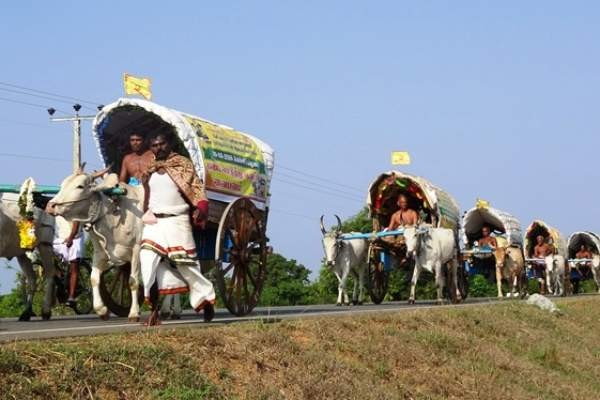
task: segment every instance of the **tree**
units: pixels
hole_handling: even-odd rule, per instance
[[[288,259],[278,253],[273,253],[267,257],[267,272],[264,284],[260,304],[269,306],[306,304],[310,302],[311,294],[311,290],[309,278],[310,270],[293,259]]]

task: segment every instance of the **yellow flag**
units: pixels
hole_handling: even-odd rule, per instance
[[[476,208],[479,209],[487,209],[490,207],[490,203],[488,201],[481,199],[478,198],[476,202]]]
[[[411,162],[410,155],[408,152],[402,151],[395,151],[391,153],[391,161],[392,165],[409,165]]]
[[[124,83],[125,95],[137,94],[143,96],[145,99],[150,100],[152,96],[151,87],[151,80],[148,78],[141,78],[130,75],[126,73],[123,75]]]

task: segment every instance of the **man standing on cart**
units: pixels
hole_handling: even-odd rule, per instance
[[[203,227],[208,217],[208,201],[205,195],[203,186],[190,160],[172,151],[169,134],[158,134],[149,141],[155,160],[149,167],[147,176],[143,180],[145,191],[143,230],[140,258],[145,300],[151,304],[152,312],[145,324],[154,326],[160,323],[157,303],[159,294],[170,294],[190,292],[190,303],[197,312],[204,310],[204,321],[211,321],[214,315],[215,292],[212,283],[202,275],[200,265],[197,259],[190,218],[190,210],[193,210],[192,221],[197,227]]]

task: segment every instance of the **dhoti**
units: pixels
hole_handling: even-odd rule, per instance
[[[212,283],[202,275],[199,263],[196,257],[196,250],[188,214],[176,216],[158,219],[156,224],[144,225],[140,254],[141,270],[144,287],[144,296],[149,299],[151,286],[157,281],[160,294],[170,294],[190,292],[190,304],[196,311],[200,311],[207,303],[214,304],[215,300],[215,292]]]

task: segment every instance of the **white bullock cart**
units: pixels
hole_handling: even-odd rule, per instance
[[[493,250],[484,246],[479,246],[478,242],[482,235],[482,229],[485,225],[490,228],[491,235],[495,237],[499,246],[504,247],[510,246],[518,248],[522,250],[523,246],[523,239],[521,225],[518,219],[512,215],[506,212],[492,207],[486,202],[482,201],[478,201],[476,206],[465,212],[462,219],[461,236],[464,248],[462,253],[466,260],[466,265],[469,275],[481,274],[491,281],[495,280],[496,265]]]
[[[346,234],[341,237],[345,240],[362,239],[369,239],[368,274],[368,287],[371,300],[377,304],[381,303],[387,293],[389,275],[394,265],[401,267],[409,267],[408,263],[401,262],[405,255],[406,248],[402,244],[403,229],[391,231],[385,231],[392,215],[398,210],[397,201],[399,195],[403,194],[408,198],[409,206],[419,214],[420,223],[425,226],[453,229],[458,246],[459,206],[453,197],[424,178],[397,171],[390,171],[378,175],[369,187],[367,203],[373,226],[373,233]],[[467,296],[466,278],[460,266],[458,283],[463,299]]]
[[[204,183],[209,201],[209,220],[205,230],[194,232],[197,245],[198,256],[205,271],[213,269],[218,289],[225,305],[231,313],[239,316],[249,314],[258,303],[266,273],[266,261],[268,250],[266,230],[270,196],[269,189],[274,163],[274,153],[270,146],[255,137],[228,127],[142,99],[122,98],[103,107],[93,120],[93,135],[103,163],[118,172],[128,144],[129,134],[134,132],[147,136],[157,132],[171,133],[178,140],[174,150],[190,158],[199,176]],[[113,266],[102,274],[100,286],[101,297],[111,312],[127,317],[132,300],[128,283],[131,268],[126,264]],[[40,186],[38,191],[47,194],[58,193],[59,186]],[[16,185],[0,185],[0,191],[18,191]],[[122,195],[122,188],[111,190],[111,195]]]
[[[574,286],[575,293],[579,292],[579,284],[581,280],[585,280],[593,278],[596,283],[600,292],[600,267],[599,263],[600,253],[600,237],[595,233],[587,231],[578,231],[570,235],[567,246],[568,260],[571,267],[571,279]],[[585,245],[592,255],[592,258],[577,258],[576,255],[582,245]]]

